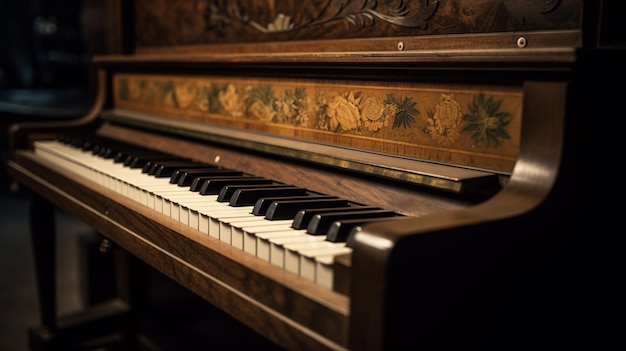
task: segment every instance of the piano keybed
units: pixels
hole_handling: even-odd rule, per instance
[[[86,178],[222,242],[326,288],[333,289],[333,262],[336,255],[351,254],[350,238],[367,222],[384,220],[402,215],[392,211],[361,204],[230,169],[98,138],[91,140],[81,138],[63,137],[56,140],[35,142],[35,153],[69,171]]]

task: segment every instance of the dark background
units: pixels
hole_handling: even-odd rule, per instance
[[[87,70],[89,55],[87,51],[86,36],[81,22],[82,0],[56,0],[52,1],[36,0],[0,0],[0,89],[74,89],[87,86],[88,79]]]

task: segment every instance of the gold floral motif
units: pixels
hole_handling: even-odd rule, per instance
[[[342,95],[335,92],[330,94],[330,98],[326,105],[325,117],[328,118],[328,125],[331,131],[345,131],[356,130],[361,124],[360,112],[358,107],[360,100],[360,94],[356,94],[352,91]]]
[[[426,132],[431,135],[431,137],[441,145],[448,146],[452,144],[458,139],[459,135],[460,122],[463,114],[454,93],[448,94],[442,93],[439,98],[439,103],[429,117],[427,123]]]
[[[189,107],[196,97],[198,89],[198,85],[193,82],[186,81],[174,82],[174,98],[178,107],[184,109]]]
[[[309,106],[306,88],[296,88],[293,90],[286,90],[281,97],[274,102],[276,115],[275,118],[275,122],[288,124],[296,126],[306,126],[308,122],[308,106]]]
[[[254,101],[256,102],[252,102],[248,108],[249,117],[260,121],[267,122],[271,122],[273,118],[274,112],[271,106],[266,105],[259,101]]]
[[[262,85],[260,86],[248,86],[244,89],[246,96],[245,100],[246,102],[246,109],[247,117],[266,122],[272,122],[275,115],[274,104],[275,102],[274,91],[271,85]]]
[[[274,21],[268,24],[267,29],[268,32],[277,32],[290,30],[294,28],[294,25],[292,21],[290,16],[285,16],[285,15],[281,13],[279,14],[278,14]]]
[[[239,94],[234,84],[229,84],[224,91],[219,92],[218,97],[221,106],[226,113],[231,116],[235,117],[239,117],[243,115],[242,107]]]
[[[200,111],[204,112],[208,112],[209,110],[209,95],[210,87],[206,84],[198,84],[198,91],[196,97],[194,101],[194,106]]]
[[[389,126],[389,120],[391,120],[395,117],[397,110],[397,105],[386,103],[380,99],[372,97],[365,98],[361,106],[361,113],[364,126],[370,131],[375,132],[383,128]]]

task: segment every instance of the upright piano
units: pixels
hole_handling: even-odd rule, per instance
[[[625,190],[617,169],[623,145],[618,126],[624,110],[624,38],[618,22],[625,10],[622,1],[545,0],[293,1],[135,1],[119,7],[124,39],[132,43],[128,52],[93,57],[96,94],[91,112],[76,120],[15,124],[10,130],[9,175],[32,194],[31,224],[42,324],[30,330],[31,349],[64,349],[83,332],[97,333],[113,326],[131,328],[120,320],[132,317],[133,298],[122,298],[116,315],[96,312],[68,328],[57,315],[54,286],[54,209],[61,208],[91,226],[109,242],[160,272],[279,347],[294,350],[497,349],[563,348],[587,345],[596,350],[623,347],[623,255],[618,244],[620,205]]]

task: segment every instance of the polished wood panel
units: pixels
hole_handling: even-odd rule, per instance
[[[137,1],[137,40],[138,51],[162,51],[174,47],[199,48],[203,46],[206,51],[214,44],[234,44],[309,41],[324,41],[325,47],[313,46],[312,51],[346,51],[366,45],[367,41],[344,43],[345,39],[372,39],[390,37],[405,37],[429,35],[446,35],[464,33],[481,33],[570,30],[579,28],[582,12],[581,1],[503,1],[499,0],[475,2],[426,0],[405,2],[375,1],[339,1],[335,0],[294,2],[252,1],[239,0],[226,2],[216,1],[199,2]],[[397,47],[388,47],[394,51]]]

